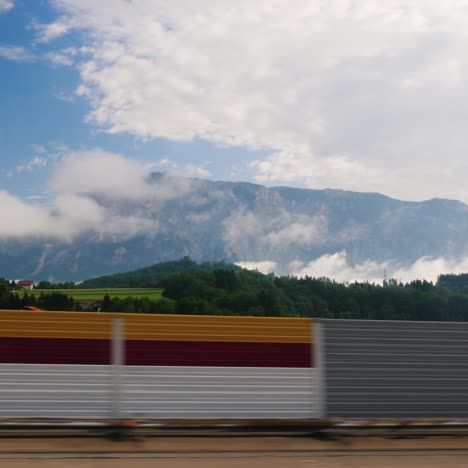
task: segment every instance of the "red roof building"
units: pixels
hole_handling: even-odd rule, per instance
[[[16,283],[17,285],[22,287],[25,289],[27,289],[32,290],[34,287],[34,282],[30,280],[21,280]]]

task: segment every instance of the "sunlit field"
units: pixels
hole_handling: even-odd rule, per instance
[[[24,291],[30,294],[37,296],[41,294],[60,293],[73,297],[74,300],[98,300],[103,299],[106,294],[113,298],[124,298],[128,297],[139,298],[160,299],[163,290],[160,288],[98,288],[94,289],[34,289],[30,291]]]

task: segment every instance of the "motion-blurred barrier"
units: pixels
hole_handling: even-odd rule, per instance
[[[324,325],[324,351],[326,375],[327,414],[331,417],[357,418],[468,418],[468,323],[337,320],[325,320]]]
[[[372,418],[468,418],[468,323],[403,322],[274,318],[195,316],[51,312],[0,311],[0,418],[101,418],[194,419],[251,419]]]
[[[0,316],[0,379],[0,417],[111,418],[210,419],[247,419],[314,418],[320,415],[319,372],[314,364],[313,322],[308,319],[182,316],[96,313],[1,311]],[[122,333],[117,332],[116,322],[121,323]]]
[[[45,364],[0,364],[0,418],[44,418],[85,419],[90,418],[105,419],[112,417],[111,397],[112,393],[111,366],[107,365],[75,365]]]

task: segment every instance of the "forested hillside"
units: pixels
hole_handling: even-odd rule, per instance
[[[273,316],[393,320],[468,321],[468,288],[462,284],[467,275],[443,275],[436,284],[420,280],[405,284],[391,280],[382,285],[366,283],[343,284],[324,278],[313,278],[277,277],[243,269],[227,264],[222,264],[223,268],[216,269],[220,264],[197,264],[186,258],[178,263],[182,271],[160,277],[158,285],[163,287],[163,297],[159,299],[129,297],[125,298],[111,297],[111,293],[102,297],[102,311],[191,314]],[[18,292],[15,286],[3,280],[0,284],[0,308],[20,309],[27,305],[34,305],[47,310],[80,310],[80,304],[71,298],[59,293],[42,294],[38,297]],[[156,264],[153,271],[166,271],[174,267],[166,263],[158,269]],[[141,270],[127,274],[127,278],[140,278]]]
[[[202,271],[229,270],[239,270],[240,268],[233,264],[229,264],[222,261],[197,263],[188,257],[182,259],[177,261],[170,261],[158,263],[151,266],[128,272],[114,274],[86,280],[79,284],[78,287],[83,288],[105,288],[109,287],[116,288],[136,288],[159,287],[162,280],[175,273],[194,273]]]
[[[363,283],[344,284],[326,279],[264,276],[261,273],[243,270],[238,272],[225,272],[221,271],[174,275],[166,281],[163,295],[175,302],[176,313],[191,313],[195,312],[215,314],[256,315],[387,320],[468,321],[468,293],[454,291],[442,286],[425,281],[414,281],[405,285],[392,280],[382,285]]]

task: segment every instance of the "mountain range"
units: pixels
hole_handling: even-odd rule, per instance
[[[435,199],[419,202],[401,201],[376,193],[362,193],[331,189],[318,190],[283,187],[270,187],[244,182],[225,182],[183,177],[153,172],[142,195],[123,198],[104,194],[84,193],[79,196],[91,199],[112,216],[122,220],[138,219],[138,226],[124,230],[103,225],[70,238],[40,236],[0,241],[0,275],[9,278],[47,279],[61,281],[69,280],[78,281],[101,275],[131,270],[162,261],[179,259],[186,256],[198,261],[214,261],[223,260],[261,268],[266,266],[280,274],[299,273],[313,262],[315,274],[320,273],[320,261],[338,255],[345,256],[346,264],[352,267],[361,265],[393,265],[399,268],[408,267],[421,258],[461,258],[468,252],[468,206],[456,200]],[[328,267],[323,262],[324,276]]]

